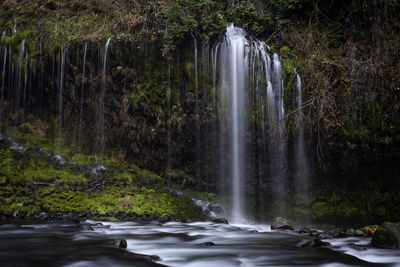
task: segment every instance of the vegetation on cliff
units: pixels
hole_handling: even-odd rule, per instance
[[[63,140],[67,140],[58,153],[74,161],[89,163],[97,162],[103,156],[83,154],[82,150],[90,154],[96,150],[86,143],[92,142],[93,135],[82,135],[86,142],[75,142],[77,109],[79,88],[85,84],[88,115],[83,124],[89,129],[96,112],[94,95],[100,88],[100,53],[107,38],[112,37],[109,65],[107,76],[108,93],[114,97],[107,102],[110,134],[108,140],[110,165],[126,159],[140,166],[165,174],[169,182],[204,189],[216,189],[216,178],[207,165],[212,159],[203,160],[200,167],[203,175],[196,177],[195,138],[194,124],[199,120],[199,127],[206,135],[215,118],[208,99],[200,100],[201,116],[194,113],[195,96],[193,38],[212,44],[220,37],[227,25],[234,22],[246,29],[252,37],[264,40],[284,58],[285,81],[290,89],[294,86],[294,66],[302,76],[306,100],[302,108],[306,117],[308,143],[315,171],[312,175],[312,197],[293,196],[291,202],[299,204],[289,213],[324,218],[361,218],[365,222],[398,218],[400,175],[398,167],[400,140],[400,66],[398,45],[400,40],[399,2],[394,0],[376,1],[355,0],[350,2],[342,0],[327,1],[303,0],[243,0],[239,1],[201,0],[108,1],[4,0],[0,7],[0,27],[7,32],[1,39],[2,46],[8,44],[14,55],[19,55],[21,41],[25,39],[27,48],[35,63],[42,57],[49,77],[45,77],[41,89],[48,98],[40,103],[20,127],[28,144],[37,144],[49,152],[57,143],[55,123],[57,86],[54,70],[61,57],[61,49],[67,48],[78,59],[69,59],[66,63],[68,88],[75,88],[64,92],[68,101],[64,108],[64,117],[68,122]],[[1,171],[7,183],[40,181],[45,183],[60,181],[70,184],[86,184],[91,179],[73,170],[55,168],[32,159],[14,160],[11,151],[1,150],[4,161]],[[81,79],[83,48],[85,42],[89,43],[86,80]],[[167,146],[168,126],[173,134],[169,152],[173,161],[168,163]],[[120,170],[112,175],[129,180],[133,175]],[[8,134],[15,137],[23,136],[10,127]],[[10,113],[10,122],[16,122],[18,116]],[[204,81],[207,74],[199,72],[199,81]],[[296,110],[286,115],[285,120],[291,120]],[[285,101],[290,103],[291,97],[287,94]],[[274,208],[266,207],[261,213]],[[201,87],[205,87],[206,82],[200,82]],[[42,117],[42,123],[34,116]]]

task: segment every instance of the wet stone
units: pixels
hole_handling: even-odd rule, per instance
[[[214,218],[213,217],[212,222],[222,224],[228,224],[228,220],[224,218]]]
[[[203,246],[215,246],[215,243],[211,242],[205,242],[200,244]]]
[[[271,225],[271,229],[273,230],[277,229],[288,230],[292,230],[293,232],[294,228],[292,222],[282,217],[276,217],[274,221]]]
[[[297,247],[308,248],[317,247],[327,246],[331,245],[327,242],[324,242],[322,241],[318,238],[311,238],[309,239],[304,239],[299,241],[296,245]]]

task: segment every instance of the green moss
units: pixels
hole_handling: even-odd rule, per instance
[[[374,233],[372,237],[372,239],[371,243],[375,246],[383,248],[396,248],[397,241],[395,236],[390,232],[382,227],[378,227]]]
[[[107,216],[112,213],[124,212],[130,214],[165,216],[167,215],[173,218],[185,218],[200,219],[202,213],[200,208],[196,206],[190,198],[183,196],[177,196],[163,191],[142,187],[137,187],[132,185],[127,187],[117,186],[108,186],[103,188],[103,190],[91,193],[86,193],[65,188],[59,187],[43,187],[32,189],[31,196],[33,200],[33,204],[26,204],[27,196],[25,196],[21,186],[16,187],[0,186],[0,196],[1,202],[0,211],[16,212],[17,211],[27,214],[32,214],[39,211],[60,212],[88,212],[102,216]]]

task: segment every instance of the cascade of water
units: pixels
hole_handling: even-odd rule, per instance
[[[169,62],[168,65],[168,85],[167,92],[166,97],[167,95],[167,105],[168,115],[167,120],[168,118],[167,125],[167,174],[171,169],[171,90],[171,67]]]
[[[2,115],[2,111],[4,107],[4,87],[5,81],[6,75],[5,77],[6,71],[7,54],[8,50],[6,46],[4,50],[3,68],[1,88],[1,92],[0,109],[0,132],[1,134],[1,129]]]
[[[309,176],[308,161],[305,146],[304,125],[303,118],[304,116],[302,110],[302,86],[300,74],[296,74],[296,106],[298,110],[295,114],[295,119],[297,131],[297,134],[295,146],[295,174],[296,190],[297,192],[306,193],[308,192],[308,174]]]
[[[40,57],[39,61],[40,71],[40,75],[38,83],[38,87],[40,91],[39,102],[40,110],[39,108],[41,115],[43,112],[43,74],[44,66],[43,57],[43,53],[42,40],[41,38],[39,45],[39,49]]]
[[[265,43],[256,40],[248,41],[244,30],[231,25],[227,28],[225,38],[211,49],[211,58],[213,82],[213,105],[216,109],[217,93],[217,80],[220,80],[221,89],[218,99],[218,113],[219,145],[219,167],[220,185],[231,184],[231,220],[235,222],[244,221],[246,200],[245,193],[245,182],[246,176],[253,175],[257,176],[255,192],[259,197],[260,191],[258,187],[262,186],[266,189],[262,179],[268,178],[270,182],[269,187],[273,200],[281,201],[285,200],[286,194],[286,146],[287,139],[283,120],[285,114],[282,64],[278,54],[274,53],[272,61],[269,52],[269,48]],[[255,143],[251,148],[246,146],[247,135],[251,135]],[[217,77],[217,61],[219,65],[219,77]],[[247,155],[252,155],[252,159],[247,159]],[[226,188],[222,193],[226,195]],[[230,177],[230,182],[225,178]],[[260,208],[258,203],[255,208]]]
[[[12,34],[13,32],[13,36],[16,34],[17,30],[17,21],[14,17],[14,24]]]
[[[212,68],[213,82],[212,95],[213,111],[214,109],[214,112],[217,107],[216,103],[217,77],[217,67],[218,51],[220,44],[218,43],[212,50],[211,54],[212,60]]]
[[[21,83],[23,68],[23,64],[25,52],[25,41],[24,39],[21,43],[20,55],[18,59],[17,79],[17,86],[15,92],[15,102],[14,111],[16,111],[19,109],[20,101],[20,97]]]
[[[84,93],[85,75],[86,62],[87,48],[87,43],[85,43],[84,50],[83,64],[82,71],[82,85],[81,89],[80,108],[80,113],[78,138],[78,145],[82,144],[81,143],[82,126],[83,110],[83,103]]]
[[[24,72],[24,79],[23,96],[23,111],[25,115],[26,94],[27,89],[28,75],[28,69],[29,55],[27,51],[26,53],[25,63]]]
[[[65,60],[67,52],[67,48],[65,48],[64,51],[60,51],[61,53],[61,59],[59,73],[60,76],[59,85],[58,108],[58,132],[57,149],[57,153],[61,152],[60,151],[60,147],[62,135],[63,121],[62,123],[63,111],[63,88],[64,84],[65,66]]]
[[[278,207],[280,214],[284,213],[283,207],[280,205],[286,196],[285,190],[286,188],[286,135],[282,119],[284,115],[284,91],[282,69],[280,60],[278,54],[274,53],[273,56],[273,68],[271,78],[272,87],[268,93],[269,101],[268,99],[269,108],[268,106],[269,118],[269,134],[268,138],[269,154],[269,163],[271,182],[271,188],[273,199],[278,201]]]
[[[227,28],[226,34],[226,38],[221,46],[221,100],[224,110],[220,115],[227,115],[229,119],[225,120],[226,129],[222,129],[226,136],[230,136],[230,140],[228,145],[221,145],[229,150],[223,152],[224,156],[231,155],[229,164],[231,172],[230,174],[232,185],[232,216],[231,220],[235,222],[243,221],[244,217],[244,213],[245,199],[243,198],[245,170],[244,162],[245,154],[245,101],[248,66],[248,54],[247,41],[245,37],[245,31],[232,25]],[[220,117],[221,121],[226,118]]]
[[[99,136],[100,154],[104,156],[105,148],[105,142],[104,127],[105,109],[105,105],[104,100],[105,102],[106,81],[106,73],[107,55],[108,49],[110,42],[111,38],[108,38],[108,39],[105,45],[103,61],[103,70],[102,81],[100,99],[99,121],[99,128],[100,138]]]
[[[195,101],[196,129],[195,141],[196,145],[196,179],[198,182],[200,175],[200,120],[199,115],[200,117],[199,110],[199,100],[198,79],[198,50],[196,37],[193,34],[194,46],[195,66]]]
[[[30,112],[31,110],[31,105],[32,91],[34,88],[33,89],[32,78],[34,82],[36,79],[36,75],[35,77],[36,72],[33,72],[33,63],[31,58],[29,61],[29,81],[27,89],[28,89],[27,95],[28,93],[27,107],[27,111]],[[33,75],[34,77],[32,77]]]

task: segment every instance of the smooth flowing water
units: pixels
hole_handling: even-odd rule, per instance
[[[7,54],[8,50],[7,47],[4,47],[4,51],[3,66],[2,78],[1,87],[1,91],[0,108],[0,132],[1,134],[1,130],[2,114],[3,116],[2,112],[4,105],[3,107],[4,99],[4,88],[6,75],[6,70]]]
[[[307,155],[305,146],[304,125],[304,115],[302,109],[303,102],[302,99],[302,86],[300,74],[296,74],[296,105],[297,111],[295,114],[295,119],[297,130],[297,138],[295,146],[295,155],[296,173],[295,171],[296,190],[299,192],[307,192],[309,183],[308,178],[309,173]]]
[[[327,240],[332,243],[332,247],[318,248],[300,248],[295,245],[305,237],[295,233],[271,231],[268,226],[256,225],[229,225],[206,222],[184,223],[136,223],[132,222],[110,223],[106,222],[98,223],[92,221],[94,230],[79,230],[77,224],[54,223],[36,223],[8,224],[0,225],[0,265],[5,266],[146,266],[327,266],[399,266],[400,258],[400,250],[376,249],[369,246],[370,238],[346,238]],[[126,250],[114,247],[111,240],[126,238],[128,246]],[[153,262],[137,254],[156,255],[161,257]],[[353,248],[354,244],[364,247],[367,250],[359,251]]]
[[[25,51],[25,38],[21,43],[20,54],[18,60],[17,79],[17,85],[15,89],[15,102],[14,111],[18,111],[20,106],[21,82],[23,70],[23,66]]]
[[[246,213],[244,208],[248,203],[246,196],[246,179],[251,175],[258,175],[259,186],[268,184],[269,188],[262,189],[271,193],[273,201],[282,201],[286,198],[288,170],[286,162],[287,154],[287,136],[285,127],[284,78],[281,60],[278,54],[270,53],[268,45],[261,41],[251,39],[243,29],[230,25],[226,31],[225,37],[211,49],[212,64],[213,92],[217,97],[219,104],[218,118],[219,124],[219,167],[220,185],[230,184],[231,210],[230,220],[234,222],[241,222],[246,221]],[[248,147],[250,135],[259,142],[256,149]],[[248,151],[256,150],[257,158],[250,161]],[[305,156],[302,160],[304,166],[308,165]],[[228,194],[226,188],[222,195]],[[284,210],[280,210],[280,214],[284,214]],[[304,151],[304,145],[300,147]]]
[[[221,101],[225,106],[225,113],[223,115],[227,121],[227,134],[230,138],[230,144],[228,144],[228,150],[230,153],[230,165],[231,173],[230,173],[232,188],[232,208],[231,221],[238,222],[244,220],[244,201],[243,194],[244,172],[244,161],[245,145],[244,141],[245,129],[245,100],[248,68],[247,55],[248,53],[246,35],[245,31],[232,25],[227,28],[225,41],[221,47],[221,91]],[[229,155],[226,152],[225,156]]]

